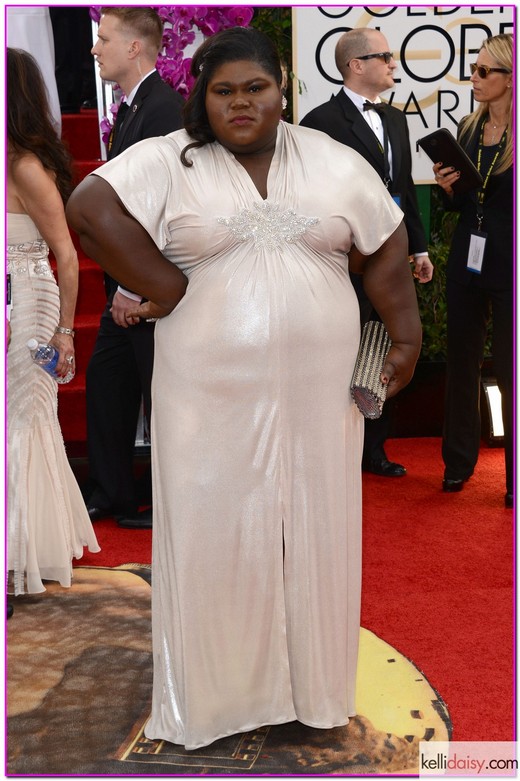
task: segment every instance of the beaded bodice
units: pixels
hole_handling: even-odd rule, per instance
[[[18,276],[28,276],[49,277],[53,276],[48,257],[48,246],[40,235],[36,226],[28,214],[7,213],[8,224],[7,237],[7,273]]]

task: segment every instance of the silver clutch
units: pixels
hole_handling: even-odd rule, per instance
[[[388,352],[391,346],[391,341],[382,322],[376,321],[368,321],[363,327],[360,344],[350,388],[351,395],[358,408],[365,417],[371,419],[380,418],[387,392],[387,386],[382,383],[380,377]]]

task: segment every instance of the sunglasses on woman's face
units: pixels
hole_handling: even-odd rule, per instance
[[[471,63],[470,66],[472,76],[476,71],[481,79],[485,79],[490,73],[497,72],[509,74],[513,71],[503,68],[495,68],[483,65],[478,65],[475,63]]]

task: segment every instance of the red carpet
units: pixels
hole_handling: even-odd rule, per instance
[[[504,450],[482,447],[476,472],[460,494],[443,494],[440,487],[443,471],[439,439],[392,440],[388,449],[389,457],[408,466],[408,476],[394,481],[367,475],[364,482],[364,581],[362,623],[410,658],[424,673],[446,702],[454,725],[453,740],[484,741],[514,740],[514,599],[513,582],[515,541],[512,510],[504,510]]]
[[[362,624],[409,658],[424,674],[445,701],[454,725],[453,739],[461,741],[514,741],[514,607],[513,584],[514,550],[513,512],[504,509],[504,478],[503,449],[482,448],[476,473],[460,494],[443,494],[440,488],[443,470],[439,439],[391,439],[386,450],[390,458],[408,466],[408,476],[392,480],[364,474],[364,545]],[[113,566],[126,563],[149,563],[151,559],[151,531],[120,530],[112,519],[95,523],[102,553],[85,555],[78,565]]]

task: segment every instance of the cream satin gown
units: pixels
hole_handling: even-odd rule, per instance
[[[154,479],[153,602],[154,681],[152,714],[144,734],[196,749],[230,734],[297,719],[312,727],[327,728],[344,724],[355,711],[355,684],[359,627],[361,555],[361,459],[363,419],[348,394],[360,333],[358,303],[349,279],[347,253],[353,241],[366,255],[378,249],[403,218],[370,166],[359,155],[316,131],[280,123],[264,202],[247,173],[230,152],[215,142],[188,154],[194,165],[188,169],[179,162],[180,151],[190,140],[184,131],[139,143],[95,172],[107,180],[160,248],[190,278],[186,294],[171,315],[157,323],[154,372],[152,438]]]
[[[57,415],[57,384],[46,372],[33,363],[26,343],[33,336],[43,343],[50,340],[59,321],[59,291],[48,260],[48,248],[30,217],[25,214],[8,213],[7,271],[11,276],[12,305],[11,326],[12,334],[7,356],[8,486],[7,509],[7,552],[9,576],[8,590],[17,594],[46,591],[42,580],[58,581],[62,586],[70,586],[72,578],[72,558],[81,558],[85,544],[92,553],[100,549],[78,485],[68,462]]]

